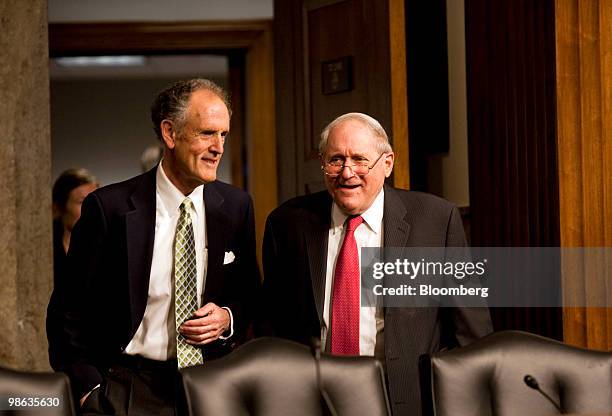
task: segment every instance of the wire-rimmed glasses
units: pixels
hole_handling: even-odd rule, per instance
[[[322,171],[328,176],[333,178],[339,176],[342,172],[344,168],[351,168],[352,172],[356,175],[362,177],[368,174],[374,167],[382,157],[386,153],[381,153],[374,163],[369,167],[369,160],[360,160],[354,161],[353,165],[347,165],[345,160],[339,159],[333,159],[329,161],[324,163],[321,167]]]

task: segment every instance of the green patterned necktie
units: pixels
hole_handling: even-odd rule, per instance
[[[175,291],[175,311],[177,335],[177,353],[178,367],[182,368],[203,363],[202,351],[198,348],[187,343],[177,330],[184,321],[190,318],[197,309],[197,277],[195,243],[191,214],[194,203],[187,197],[180,206],[180,215],[177,225],[174,249]]]

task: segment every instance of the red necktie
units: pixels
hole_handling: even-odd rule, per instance
[[[359,355],[360,350],[359,345],[360,333],[359,329],[360,317],[360,276],[358,250],[354,234],[355,229],[364,221],[361,216],[349,217],[346,223],[346,231],[343,243],[338,256],[335,269],[332,298],[331,349],[332,354],[341,355]]]

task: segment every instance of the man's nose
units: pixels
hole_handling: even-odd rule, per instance
[[[347,165],[345,164],[341,172],[341,175],[343,179],[349,179],[356,175],[355,174],[353,170],[354,165]]]
[[[224,136],[220,134],[217,134],[213,136],[213,141],[211,145],[209,151],[210,149],[211,153],[218,154],[223,154],[224,150],[224,146],[225,136]]]

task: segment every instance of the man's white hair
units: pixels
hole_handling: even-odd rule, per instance
[[[341,115],[328,124],[323,130],[320,137],[319,147],[319,152],[322,156],[326,151],[329,134],[332,129],[345,121],[354,120],[361,122],[371,133],[374,137],[378,139],[377,148],[378,153],[389,153],[393,151],[389,141],[387,133],[378,121],[372,117],[363,113],[353,112]]]

